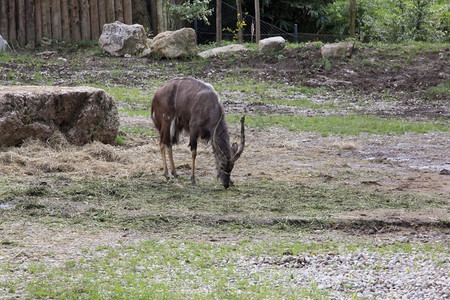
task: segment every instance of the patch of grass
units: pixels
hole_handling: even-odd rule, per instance
[[[433,98],[443,96],[447,98],[449,98],[450,96],[450,80],[447,80],[447,81],[443,83],[438,86],[434,87],[432,87],[426,90],[427,95],[431,98]]]
[[[62,267],[40,267],[33,270],[34,279],[27,284],[26,288],[31,298],[122,299],[253,299],[327,299],[334,290],[319,288],[315,281],[300,285],[296,283],[303,270],[279,266],[287,250],[297,257],[314,257],[332,252],[333,255],[353,253],[359,251],[374,253],[378,252],[378,248],[362,242],[311,241],[307,242],[285,241],[270,242],[244,241],[234,244],[184,241],[167,239],[150,239],[132,246],[101,247],[87,251],[91,258],[74,260]],[[419,248],[413,249],[411,243],[397,243],[392,245],[381,245],[382,253],[385,257],[392,253],[418,253],[419,249],[427,260],[436,255],[442,257],[440,250]],[[260,258],[267,258],[264,266],[257,263]],[[254,269],[258,272],[248,271]]]
[[[159,135],[157,131],[155,129],[151,128],[132,127],[128,126],[120,126],[120,130],[127,133],[131,133],[144,135],[151,136],[157,136]]]
[[[151,102],[154,92],[154,91],[138,89],[139,88],[117,86],[93,85],[94,87],[103,89],[117,101],[123,102],[141,107],[150,108]]]
[[[246,125],[261,128],[268,128],[274,126],[278,126],[292,130],[312,132],[316,132],[324,136],[332,134],[347,135],[358,135],[362,133],[381,134],[389,134],[400,135],[408,132],[419,133],[426,133],[432,131],[443,131],[445,132],[449,130],[449,126],[440,124],[419,122],[394,119],[384,119],[373,116],[359,115],[337,116],[313,117],[274,116],[246,116]],[[227,115],[227,120],[231,123],[237,124],[240,119],[240,115]]]
[[[121,113],[124,113],[128,115],[129,116],[146,116],[150,117],[151,113],[151,111],[150,109],[138,110],[122,109],[119,109],[120,114]]]

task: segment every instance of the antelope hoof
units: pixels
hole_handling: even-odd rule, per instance
[[[178,174],[175,172],[173,173],[172,174],[173,178],[178,178]]]
[[[196,185],[196,182],[195,177],[191,177],[191,183],[192,185]]]

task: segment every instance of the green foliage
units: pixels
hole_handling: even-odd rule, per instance
[[[397,42],[402,40],[402,26],[405,26],[405,39],[434,42],[442,42],[449,41],[448,31],[449,27],[450,4],[444,2],[431,0],[380,0],[378,1],[366,0],[357,1],[356,12],[356,28],[357,32],[363,32],[365,41],[374,41]],[[336,34],[342,35],[348,34],[349,28],[349,0],[336,0],[325,7],[323,11],[326,20],[322,27],[322,31],[330,31]]]
[[[209,25],[208,16],[212,15],[212,8],[208,8],[210,0],[187,0],[181,4],[173,4],[168,1],[165,1],[165,5],[167,10],[172,17],[172,18],[177,19],[186,20],[192,22],[196,18],[203,21]]]

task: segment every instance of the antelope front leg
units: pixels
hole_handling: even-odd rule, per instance
[[[194,186],[196,184],[195,175],[195,161],[197,153],[197,151],[196,150],[192,150],[192,160],[191,177],[191,182]]]

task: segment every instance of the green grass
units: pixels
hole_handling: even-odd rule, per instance
[[[370,253],[379,253],[385,257],[395,253],[420,253],[424,259],[437,260],[450,254],[448,249],[442,241],[423,246],[413,245],[409,242],[386,244],[376,247],[370,243],[356,240],[341,242],[331,240],[315,241],[299,241],[287,239],[283,242],[243,240],[234,244],[163,239],[149,239],[132,246],[119,245],[115,246],[89,247],[84,251],[87,257],[68,261],[61,267],[49,267],[36,262],[26,268],[22,280],[28,283],[25,287],[31,298],[90,299],[326,299],[332,295],[333,290],[319,289],[317,283],[313,281],[299,286],[295,281],[302,274],[302,269],[277,266],[287,251],[298,257],[312,257],[331,253],[335,255],[366,251]],[[258,272],[252,272],[253,262],[268,257],[274,263],[258,268]],[[14,292],[19,282],[0,283],[9,289],[10,294]]]
[[[246,117],[246,124],[249,126],[263,129],[275,126],[286,128],[290,130],[312,132],[316,132],[324,136],[332,134],[343,135],[358,135],[362,133],[381,134],[387,134],[400,135],[408,132],[419,133],[426,133],[432,131],[449,131],[449,126],[443,124],[411,121],[396,119],[385,119],[373,116],[359,115],[338,116],[314,117],[306,117],[278,116],[274,115],[270,116],[260,116],[250,115]],[[227,120],[231,123],[237,124],[240,119],[240,115],[228,115]]]
[[[117,101],[122,102],[136,106],[146,108],[150,108],[151,102],[154,92],[153,90],[145,90],[137,88],[129,87],[118,86],[108,85],[91,85],[94,87],[103,89]]]

